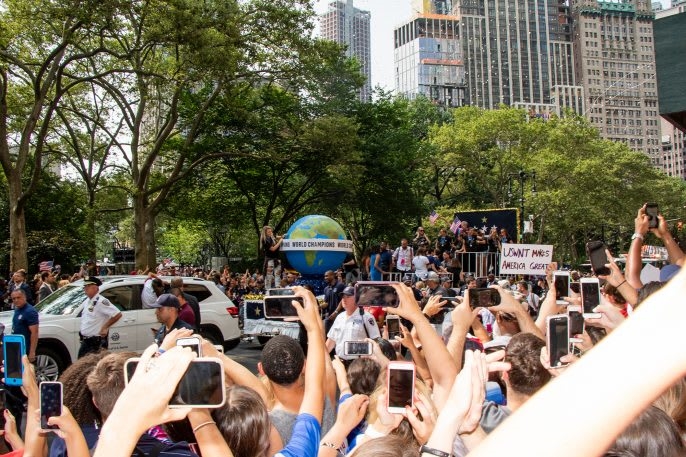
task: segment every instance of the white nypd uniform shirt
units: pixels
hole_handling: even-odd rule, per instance
[[[120,313],[119,309],[112,304],[108,299],[97,294],[93,299],[86,298],[83,305],[84,306],[81,318],[81,324],[80,329],[81,335],[85,338],[90,337],[99,336],[102,326],[111,318]]]
[[[336,354],[339,358],[350,360],[356,358],[356,356],[345,356],[345,341],[361,341],[367,338],[375,339],[381,337],[380,332],[373,316],[365,311],[362,315],[356,309],[353,314],[349,316],[345,313],[342,313],[337,316],[332,326],[327,335],[327,337],[336,342]]]

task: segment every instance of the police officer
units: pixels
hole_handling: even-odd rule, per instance
[[[99,294],[99,286],[103,284],[96,276],[84,277],[84,290],[87,297],[84,301],[80,329],[81,345],[79,350],[78,357],[80,358],[89,353],[96,352],[101,349],[107,349],[108,345],[108,334],[109,328],[117,322],[122,316],[121,312],[106,298]]]

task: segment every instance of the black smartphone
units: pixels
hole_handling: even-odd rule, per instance
[[[493,288],[474,288],[472,289],[467,289],[469,296],[470,306],[472,309],[480,307],[490,307],[499,305],[501,300],[498,290]]]
[[[292,296],[283,296],[280,295],[276,296],[266,296],[264,299],[264,315],[266,319],[270,319],[299,318],[295,307],[293,306],[292,301],[297,301],[302,306],[304,306],[304,302],[302,297]]]
[[[649,228],[651,229],[659,227],[658,210],[658,203],[646,203],[645,212],[649,219]]]
[[[345,341],[344,350],[344,355],[358,355],[372,355],[372,343],[367,341]]]
[[[355,288],[356,305],[362,307],[366,306],[377,307],[399,307],[399,298],[397,292],[392,284],[400,284],[395,282],[367,282],[361,281],[356,283]]]
[[[223,364],[219,359],[211,358],[197,358],[192,360],[176,388],[169,402],[170,407],[190,406],[200,408],[217,408],[222,406],[225,401],[224,376]],[[127,360],[125,364],[125,379],[127,384],[133,375],[140,359],[134,358]]]
[[[400,320],[397,315],[387,315],[385,320],[388,333],[388,340],[394,340],[395,336],[400,335]]]
[[[569,353],[569,316],[565,314],[555,315],[547,317],[547,342],[549,359],[551,368],[558,368],[568,365],[560,361],[561,358]]]
[[[62,382],[41,382],[39,387],[40,395],[40,426],[41,430],[54,430],[59,428],[55,425],[48,425],[48,420],[50,417],[61,416],[62,414],[63,395]]]
[[[610,269],[605,266],[608,262],[605,244],[601,241],[595,241],[591,241],[586,244],[586,251],[593,271],[595,275],[610,275]]]

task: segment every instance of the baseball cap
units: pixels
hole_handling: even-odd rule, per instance
[[[429,272],[425,280],[426,281],[436,281],[436,282],[440,281],[439,275],[435,272],[431,271],[433,272]]]
[[[353,296],[355,295],[355,291],[354,287],[350,286],[346,286],[341,293],[346,296]]]
[[[180,303],[177,298],[173,294],[166,293],[159,296],[154,304],[150,305],[152,309],[153,308],[169,307],[180,308]]]
[[[85,277],[84,278],[84,286],[91,285],[101,286],[102,284],[101,280],[98,278],[94,276],[87,276]]]

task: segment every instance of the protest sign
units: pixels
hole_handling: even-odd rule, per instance
[[[500,261],[500,275],[511,274],[545,275],[546,266],[552,261],[553,245],[517,244],[507,243],[502,245],[502,251]]]

